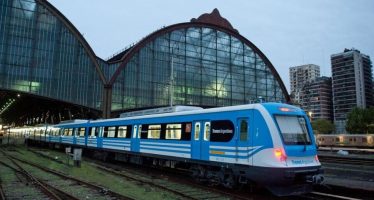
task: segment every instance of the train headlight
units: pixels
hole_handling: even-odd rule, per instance
[[[319,160],[318,155],[315,155],[315,160],[318,164],[319,162]]]
[[[287,157],[284,151],[282,151],[284,150],[280,148],[276,148],[275,147],[274,152],[275,157],[281,161],[286,161]]]

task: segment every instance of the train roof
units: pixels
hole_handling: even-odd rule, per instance
[[[151,118],[162,117],[178,116],[183,115],[202,114],[218,112],[233,111],[251,109],[256,109],[256,110],[260,109],[260,107],[264,108],[266,106],[277,107],[282,106],[286,106],[295,109],[300,109],[291,105],[279,103],[257,103],[255,104],[250,104],[233,106],[221,107],[215,108],[203,109],[188,111],[174,112],[170,113],[156,114],[141,116],[128,117],[124,118],[120,118],[104,119],[100,120],[90,121],[90,123],[98,123],[110,121],[132,120],[139,119]]]

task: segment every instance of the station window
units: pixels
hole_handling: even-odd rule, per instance
[[[227,142],[231,140],[233,138],[234,134],[234,124],[229,120],[217,120],[211,122],[211,127],[210,138],[208,138],[206,139],[215,142]],[[243,132],[245,132],[243,135],[245,134],[245,139],[247,139],[247,129],[248,125],[246,120],[241,121],[246,123],[242,124],[241,123],[241,127],[243,124]]]
[[[147,138],[152,139],[159,139],[161,134],[161,125],[149,125],[148,127],[148,131]]]
[[[194,136],[194,140],[199,140],[200,130],[200,122],[196,122],[198,123],[195,123]]]
[[[166,127],[166,132],[165,139],[174,139],[178,140],[181,139],[182,133],[182,124],[167,124]]]
[[[244,120],[240,120],[240,141],[247,141],[248,137],[248,123],[247,119],[242,119]]]
[[[204,139],[205,141],[209,141],[210,137],[210,122],[205,122],[204,129]]]
[[[119,126],[118,129],[118,136],[116,137],[121,138],[126,138],[127,136],[127,126]]]

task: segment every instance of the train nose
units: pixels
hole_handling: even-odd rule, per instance
[[[317,184],[321,184],[323,182],[324,178],[322,175],[318,174],[319,175],[315,175],[307,177],[307,180],[306,181],[310,183]]]

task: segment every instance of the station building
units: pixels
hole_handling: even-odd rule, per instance
[[[172,105],[189,105],[207,107],[228,106],[255,102],[260,99],[267,101],[289,102],[290,98],[286,89],[275,68],[262,52],[251,42],[232,27],[229,21],[222,17],[216,8],[211,14],[204,14],[187,22],[171,25],[151,33],[134,45],[106,60],[99,58],[81,34],[66,17],[47,1],[43,0],[1,0],[0,7],[0,90],[26,94],[80,106],[101,112],[103,118],[112,117],[117,113],[129,110],[160,107]]]

